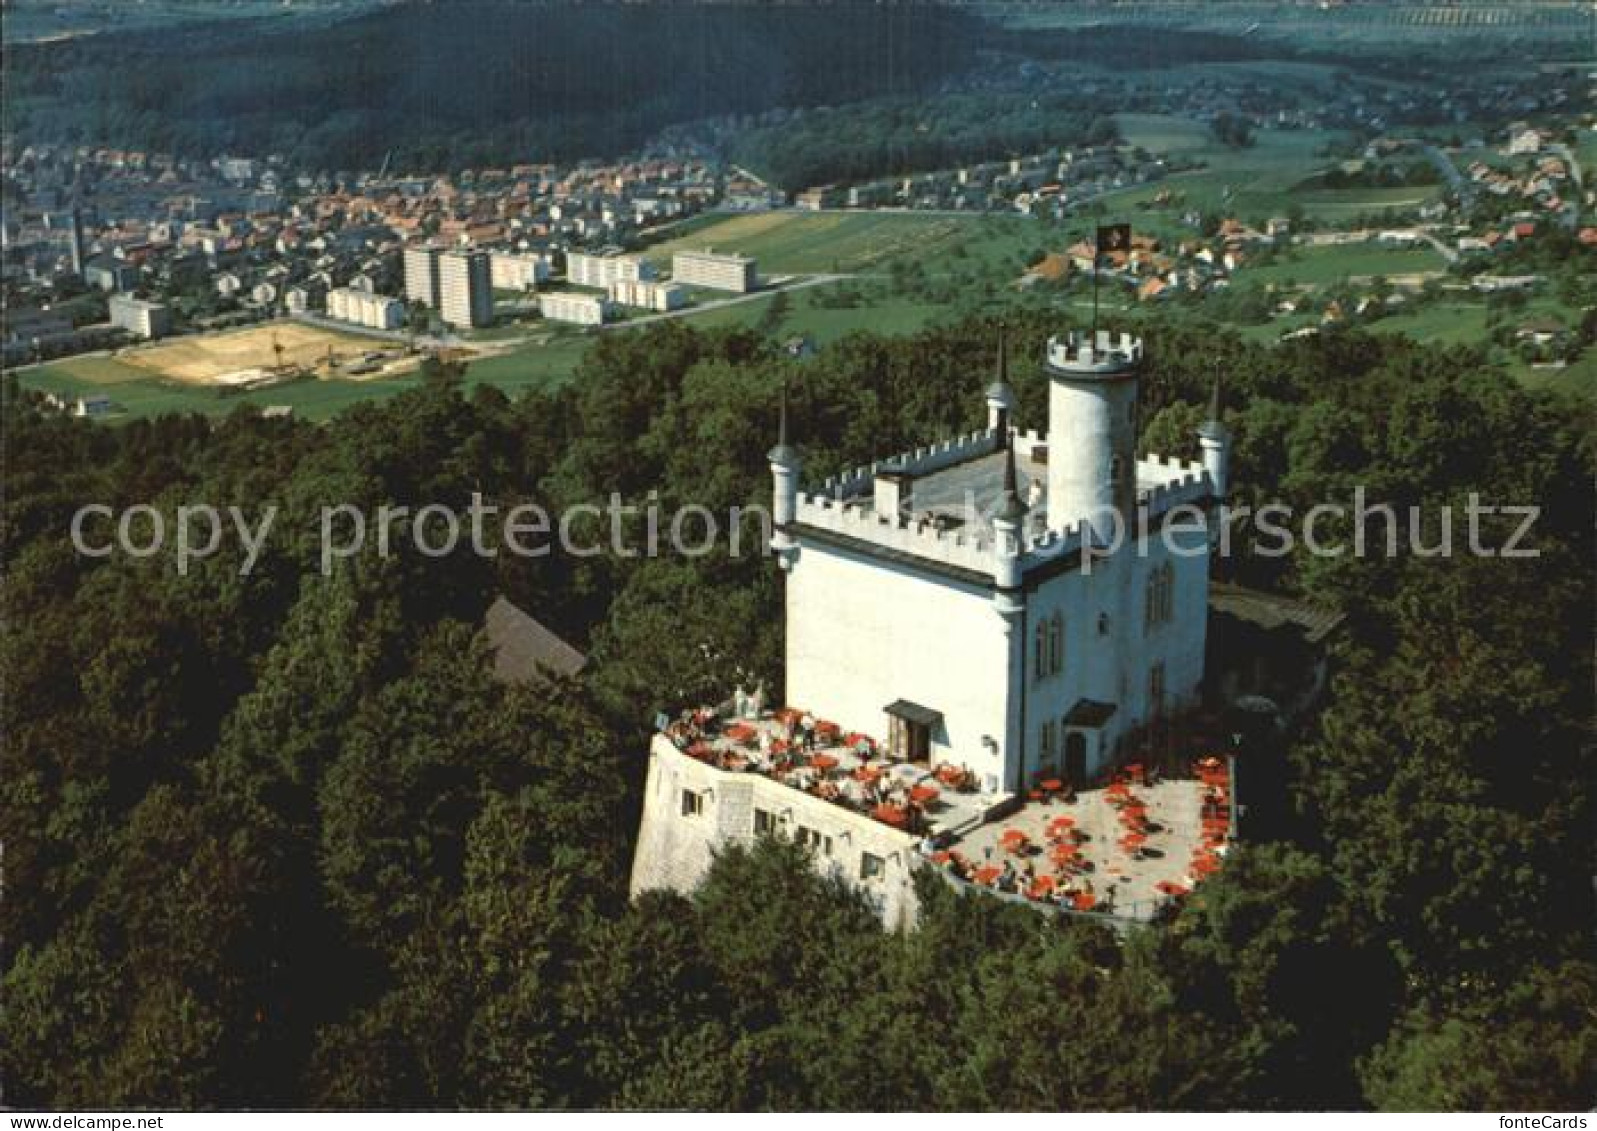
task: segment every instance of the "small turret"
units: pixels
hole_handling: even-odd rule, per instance
[[[1212,485],[1216,499],[1224,500],[1228,494],[1230,432],[1223,420],[1222,391],[1221,377],[1217,374],[1214,381],[1207,418],[1198,431],[1204,466]]]
[[[797,544],[790,529],[795,519],[798,479],[803,464],[798,450],[789,444],[788,432],[787,395],[784,385],[779,412],[779,432],[777,445],[767,453],[773,477],[773,531],[771,546],[776,553],[779,567],[785,571],[790,569]]]
[[[994,380],[985,393],[988,412],[988,429],[1003,435],[1008,429],[1014,404],[1014,394],[1008,382],[1007,349],[1005,333],[1000,330]]]
[[[1024,608],[1024,595],[1021,585],[1020,559],[1023,533],[1029,509],[1018,489],[1014,448],[1006,442],[1004,448],[1004,482],[993,517],[995,606],[1006,617],[1017,616]]]

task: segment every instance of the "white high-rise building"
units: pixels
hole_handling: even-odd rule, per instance
[[[488,254],[480,251],[451,251],[438,256],[439,308],[444,323],[456,327],[481,327],[491,323],[493,314],[492,289]]]
[[[431,309],[437,309],[440,301],[439,248],[423,245],[412,245],[404,249],[403,258],[405,293],[406,299],[411,302],[419,302]]]

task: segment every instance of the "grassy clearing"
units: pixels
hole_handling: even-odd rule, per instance
[[[1282,214],[1295,202],[1309,215],[1330,220],[1345,219],[1363,212],[1415,207],[1435,198],[1439,190],[1424,186],[1395,189],[1302,189],[1301,183],[1326,167],[1325,146],[1341,138],[1336,131],[1302,130],[1260,130],[1253,146],[1233,150],[1214,139],[1205,124],[1171,115],[1123,114],[1116,116],[1125,140],[1161,156],[1205,163],[1204,169],[1175,174],[1164,180],[1110,196],[1114,208],[1146,206],[1175,215],[1190,209],[1259,219]],[[1153,205],[1162,193],[1175,198],[1167,205]]]
[[[879,269],[896,258],[912,254],[926,256],[951,247],[969,233],[970,225],[983,223],[983,217],[936,216],[907,213],[809,213],[780,211],[730,216],[650,247],[645,255],[665,265],[675,252],[711,247],[718,251],[754,256],[763,275],[866,272]]]
[[[1294,248],[1268,264],[1254,268],[1245,268],[1240,278],[1247,283],[1284,285],[1289,283],[1322,287],[1354,278],[1389,277],[1441,272],[1446,268],[1445,260],[1431,248],[1388,248],[1373,244],[1351,244],[1325,247]]]
[[[238,394],[225,394],[221,389],[185,384],[144,375],[109,383],[83,376],[82,359],[73,359],[73,364],[55,363],[24,371],[18,375],[23,386],[68,398],[99,393],[110,396],[120,414],[112,419],[127,419],[171,413],[196,413],[213,416],[225,415],[240,405],[289,405],[297,415],[311,419],[325,419],[361,401],[389,397],[420,382],[418,377],[399,377],[363,382],[335,379],[309,380]]]

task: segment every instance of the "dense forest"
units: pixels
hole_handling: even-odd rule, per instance
[[[948,95],[931,102],[923,99],[880,99],[848,106],[814,110],[775,124],[741,131],[731,148],[733,159],[786,190],[950,168],[965,163],[1086,145],[1107,145],[1120,139],[1113,117],[1084,108],[1082,97],[1058,93],[1032,96]]]
[[[376,168],[391,150],[398,168],[452,169],[498,163],[612,156],[636,149],[666,125],[691,120],[922,92],[972,63],[981,38],[981,23],[957,9],[902,5],[815,5],[558,4],[465,0],[382,9],[308,32],[261,30],[242,20],[185,28],[183,50],[174,52],[168,32],[137,32],[7,47],[6,135],[27,140],[113,144],[195,156],[278,153],[311,168]]]
[[[1597,1051],[1597,965],[1592,959],[1591,435],[1569,403],[1524,391],[1473,353],[1349,333],[1264,349],[1203,326],[1152,329],[1143,404],[1150,444],[1187,451],[1213,364],[1228,373],[1240,501],[1345,499],[1356,483],[1395,503],[1539,502],[1535,559],[1398,557],[1239,562],[1249,579],[1300,591],[1349,614],[1328,708],[1281,752],[1293,786],[1289,836],[1246,846],[1165,925],[1130,937],[929,885],[919,930],[886,935],[860,901],[808,872],[800,848],[775,841],[725,855],[699,893],[625,900],[625,882],[652,712],[719,696],[749,672],[778,679],[780,586],[759,558],[431,558],[365,553],[318,574],[315,515],[322,505],[533,500],[552,507],[620,494],[718,506],[767,497],[766,462],[781,385],[788,384],[795,433],[817,475],[979,422],[995,325],[976,320],[899,339],[858,334],[796,363],[748,331],[699,332],[678,323],[598,339],[569,387],[516,401],[446,379],[318,426],[239,411],[222,422],[172,417],[108,427],[51,414],[11,382],[5,388],[0,836],[5,846],[0,1067],[12,1105],[1021,1108],[1572,1108],[1592,1102]],[[178,577],[167,558],[78,557],[66,531],[78,505],[278,504],[278,533],[246,579],[235,548]],[[580,679],[539,689],[496,681],[477,625],[500,592],[581,642],[594,660]],[[1044,382],[1032,362],[1016,365],[1023,425],[1043,418]],[[1010,324],[1014,358],[1035,359],[1048,326],[1039,318]]]

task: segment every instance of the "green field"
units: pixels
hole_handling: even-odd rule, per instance
[[[1446,269],[1446,262],[1431,247],[1409,249],[1383,247],[1373,242],[1319,247],[1294,247],[1265,265],[1244,268],[1239,277],[1244,283],[1309,286],[1321,287],[1355,278],[1389,277],[1441,272]]]
[[[774,333],[779,338],[807,333],[818,345],[825,345],[855,331],[868,330],[885,334],[906,334],[918,331],[949,312],[948,307],[899,296],[877,298],[855,307],[835,308],[818,305],[817,287],[792,293],[788,310]],[[701,328],[752,327],[761,321],[775,296],[774,295],[688,316],[690,323]]]
[[[1260,130],[1252,146],[1235,150],[1216,141],[1203,123],[1170,115],[1122,114],[1116,116],[1125,141],[1160,156],[1204,163],[1203,169],[1176,173],[1163,180],[1109,196],[1112,209],[1148,205],[1153,211],[1178,214],[1189,209],[1257,219],[1283,215],[1293,203],[1300,205],[1307,216],[1333,222],[1390,209],[1411,209],[1435,199],[1441,191],[1436,187],[1327,189],[1299,187],[1330,162],[1323,149],[1340,137],[1331,131],[1297,130]],[[1157,206],[1152,203],[1163,192],[1175,198],[1168,206]]]
[[[930,256],[961,243],[985,218],[901,213],[834,212],[818,213],[779,211],[728,216],[651,247],[644,254],[664,265],[676,251],[710,249],[756,257],[761,275],[870,272],[879,269],[892,260],[907,255]]]

